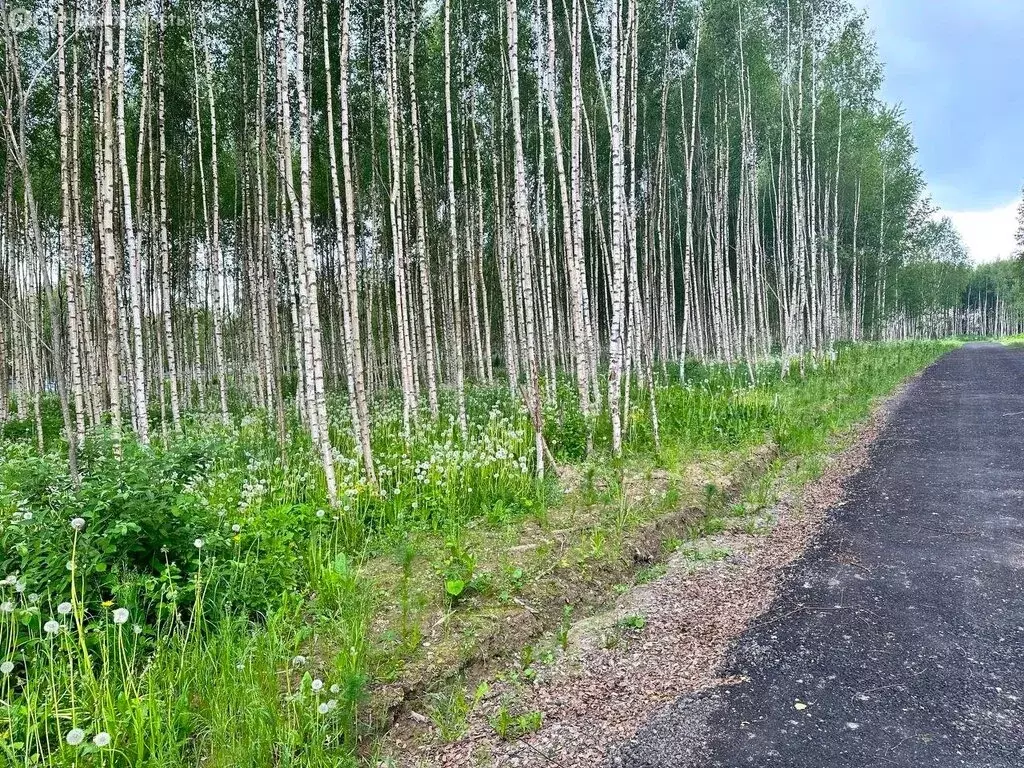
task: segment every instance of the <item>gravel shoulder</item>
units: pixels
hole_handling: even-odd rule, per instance
[[[992,768],[1024,765],[1024,517],[1021,507],[1024,497],[1024,352],[977,343],[948,354],[912,383],[871,446],[868,463],[845,483],[845,498],[829,503],[828,526],[790,569],[769,609],[742,634],[720,666],[715,654],[705,649],[699,658],[717,670],[714,680],[702,680],[693,672],[670,670],[684,679],[669,688],[689,690],[656,713],[605,761],[628,768],[707,766],[805,767],[886,766],[966,766]],[[790,554],[816,526],[814,511],[802,522],[783,514],[778,533]],[[771,564],[786,557],[769,540],[752,574],[770,594],[777,590]],[[729,615],[716,621],[739,621],[730,604],[710,604]],[[811,496],[817,498],[834,488],[827,476]],[[632,681],[621,688],[625,705],[634,695]],[[716,620],[691,616],[690,629]],[[582,722],[603,731],[602,716]]]

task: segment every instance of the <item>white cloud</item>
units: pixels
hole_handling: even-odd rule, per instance
[[[974,211],[957,211],[939,210],[938,216],[948,216],[959,231],[972,260],[976,263],[987,263],[1012,257],[1016,249],[1015,236],[1017,225],[1017,211],[1019,202],[1015,200],[1005,205],[988,210]]]

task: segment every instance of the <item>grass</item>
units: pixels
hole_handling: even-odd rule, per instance
[[[445,739],[456,739],[487,691],[459,692],[447,681],[470,659],[525,643],[549,627],[564,651],[574,610],[601,602],[617,583],[642,583],[661,575],[660,565],[635,566],[629,551],[643,527],[685,508],[701,510],[699,525],[683,518],[654,542],[656,551],[673,549],[735,516],[727,483],[764,444],[773,445],[772,455],[815,457],[834,435],[865,416],[874,400],[951,348],[941,343],[846,346],[835,360],[783,378],[777,364],[759,367],[753,387],[745,369],[695,365],[665,372],[656,389],[663,450],[654,452],[646,394],[638,387],[626,435],[626,459],[618,465],[608,460],[609,424],[604,417],[595,424],[595,455],[584,461],[585,430],[570,384],[559,381],[546,437],[563,470],[561,484],[533,477],[529,420],[505,388],[472,387],[469,394],[470,436],[463,442],[449,400],[438,423],[422,422],[408,438],[402,434],[400,405],[390,398],[375,405],[373,441],[383,488],[370,488],[360,476],[341,402],[332,403],[332,438],[338,447],[342,504],[332,509],[302,431],[282,446],[265,414],[240,412],[227,427],[204,415],[191,414],[181,434],[159,436],[150,447],[126,443],[123,460],[115,462],[107,435],[92,434],[80,457],[81,483],[68,477],[52,404],[47,402],[47,453],[38,456],[32,423],[7,423],[0,453],[0,639],[0,751],[12,766],[375,766],[375,739],[386,725],[396,691],[426,693],[434,726]],[[540,728],[543,714],[507,711],[491,721],[511,738]]]

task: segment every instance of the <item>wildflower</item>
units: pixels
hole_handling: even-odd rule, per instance
[[[204,546],[204,542],[202,538],[198,538],[194,540],[194,545],[197,550],[201,550]]]
[[[81,728],[72,728],[66,735],[65,739],[70,746],[78,746],[84,741],[85,733]]]
[[[132,632],[136,635],[140,635],[143,630],[142,626],[136,623],[132,625]]]
[[[106,601],[102,601],[101,605],[105,608],[109,608],[113,606],[114,604],[113,600],[104,600]]]
[[[326,715],[330,710],[327,703],[322,703],[318,705],[317,709],[320,715]]]
[[[334,710],[337,706],[337,701],[333,699],[332,699],[327,702],[326,703],[327,706],[329,711]]]
[[[0,672],[5,676],[9,675],[13,670],[15,665],[10,661],[4,661],[0,666]]]
[[[94,736],[93,743],[98,747],[102,748],[108,746],[111,742],[110,734],[104,731],[101,731]]]
[[[74,517],[70,522],[71,527],[77,532],[81,532],[85,528],[86,524],[86,520],[80,517]]]
[[[312,681],[311,687],[314,692],[318,692],[322,690],[324,686],[323,680],[317,678]]]
[[[55,620],[51,619],[43,625],[44,632],[48,634],[56,634],[60,629],[60,624]]]
[[[238,524],[233,524],[231,530],[235,533],[239,533],[242,527]]]
[[[319,509],[316,513],[316,517],[318,518],[322,518],[325,516],[325,512],[323,509]]]
[[[57,607],[57,611],[59,615],[65,616],[70,614],[73,610],[71,602],[61,602]]]
[[[2,603],[0,603],[0,612],[7,613],[12,613],[14,610],[14,606],[13,602],[9,601],[5,601]]]
[[[37,604],[40,600],[40,595],[36,593],[30,593],[27,598],[30,604]]]
[[[22,519],[25,521],[29,521],[33,519],[33,514],[31,511],[27,511],[23,514]]]
[[[129,615],[129,611],[125,608],[118,608],[113,611],[112,616],[113,620],[116,625],[123,625],[128,621]]]
[[[336,684],[332,684],[330,687],[330,693],[334,694],[338,694],[340,691],[340,685]]]
[[[292,660],[292,665],[296,667],[300,667],[306,664],[306,660],[305,656],[300,655],[296,655]]]

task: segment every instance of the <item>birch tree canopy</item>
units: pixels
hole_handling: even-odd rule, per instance
[[[882,69],[864,17],[843,0],[521,0],[497,4],[480,0],[259,0],[242,4],[175,0],[50,0],[27,14],[9,8],[3,33],[2,252],[0,399],[24,415],[41,393],[58,392],[70,453],[97,427],[143,442],[181,426],[182,413],[265,413],[283,438],[297,418],[333,489],[332,402],[344,403],[345,427],[367,479],[375,479],[371,430],[374,399],[400,393],[405,431],[438,418],[449,396],[464,438],[467,386],[502,384],[525,405],[536,437],[534,469],[545,472],[545,420],[561,376],[572,383],[589,437],[606,432],[617,455],[636,400],[656,423],[656,382],[685,377],[685,360],[750,364],[778,360],[780,375],[830,357],[847,341],[945,335],[1017,323],[1017,307],[1010,298],[978,301],[953,230],[933,221],[909,126],[899,110],[880,100]]]

